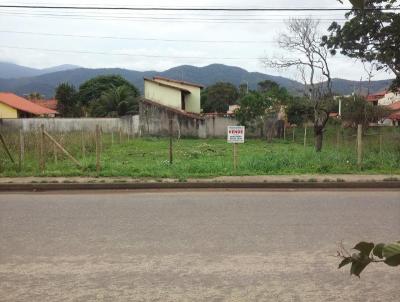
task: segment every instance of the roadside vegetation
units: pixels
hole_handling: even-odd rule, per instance
[[[225,139],[173,139],[173,164],[169,164],[169,138],[128,138],[125,134],[120,139],[118,134],[102,134],[101,171],[96,173],[96,148],[94,133],[80,133],[52,134],[84,167],[80,169],[47,140],[45,146],[46,169],[42,173],[39,167],[39,135],[34,133],[25,133],[25,150],[24,159],[20,168],[18,163],[19,145],[19,136],[15,133],[6,133],[5,137],[8,142],[16,163],[12,164],[4,150],[0,150],[0,176],[70,176],[141,177],[185,179],[192,177],[207,177],[231,175],[274,175],[323,174],[400,174],[400,128],[370,128],[364,135],[363,144],[364,148],[362,166],[357,166],[356,134],[354,128],[342,129],[331,124],[326,134],[326,146],[321,153],[315,151],[313,147],[314,141],[311,135],[307,139],[306,147],[304,147],[304,128],[288,129],[285,134],[287,139],[275,139],[270,143],[262,139],[247,139],[245,144],[238,146],[238,167],[235,174],[233,167],[233,158],[232,145],[228,144]],[[295,138],[293,142],[293,131],[295,131]]]

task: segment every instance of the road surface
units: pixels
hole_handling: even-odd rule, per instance
[[[342,239],[348,248],[361,240],[388,242],[400,239],[400,191],[230,191],[170,192],[142,192],[30,193],[0,194],[0,301],[243,301],[398,301],[400,294],[400,269],[377,264],[369,266],[359,279],[349,275],[349,269],[337,270],[338,259],[334,257],[338,244]]]

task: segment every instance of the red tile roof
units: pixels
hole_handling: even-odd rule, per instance
[[[12,93],[10,93],[0,92],[0,102],[20,111],[27,112],[36,115],[51,115],[56,114],[59,112],[38,105],[34,103],[16,95]]]
[[[373,94],[371,94],[367,96],[367,101],[370,102],[378,101],[380,99],[384,97],[387,92],[385,91],[381,92],[380,92]]]
[[[400,112],[400,101],[394,103],[390,105],[387,106],[392,110],[397,111],[399,110]]]
[[[158,76],[153,77],[154,80],[161,80],[184,85],[192,86],[200,88],[204,88],[204,86],[199,84],[187,82],[185,81],[181,81],[167,78]]]
[[[53,110],[57,110],[58,101],[56,99],[52,99],[46,100],[41,99],[39,100],[32,100],[30,101],[40,106]]]

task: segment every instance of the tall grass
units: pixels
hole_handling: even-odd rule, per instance
[[[96,174],[95,139],[94,133],[52,133],[53,137],[58,141],[75,157],[83,164],[83,169],[78,168],[63,154],[53,146],[49,140],[45,140],[46,169],[43,173],[39,168],[39,133],[24,133],[25,154],[21,169],[18,163],[19,147],[19,133],[3,133],[17,164],[11,163],[2,147],[0,147],[0,176],[116,176],[165,178],[209,177],[227,175],[234,175],[232,145],[226,143],[226,139],[186,139],[174,140],[174,161],[171,166],[168,160],[169,140],[164,138],[141,138],[129,139],[125,134],[120,144],[118,134],[102,134],[101,172]],[[294,142],[291,128],[286,133],[286,140],[278,139],[270,143],[260,139],[248,139],[245,144],[238,146],[239,161],[236,175],[306,174],[311,173],[321,174],[342,173],[373,173],[400,174],[400,128],[391,128],[369,129],[365,134],[363,140],[363,164],[361,168],[357,165],[356,132],[350,128],[344,130],[333,127],[329,127],[325,134],[324,147],[321,153],[314,152],[312,129],[309,129],[307,144],[303,146],[303,137],[304,129],[295,129]]]

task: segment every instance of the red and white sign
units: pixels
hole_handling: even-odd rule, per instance
[[[228,126],[228,130],[227,128],[228,134],[227,139],[228,143],[244,143],[245,135],[245,127],[243,126]]]

